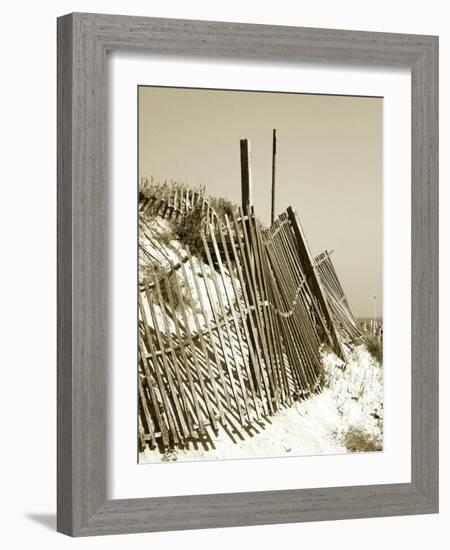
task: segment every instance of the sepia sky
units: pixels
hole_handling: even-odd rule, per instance
[[[254,205],[257,217],[266,223],[270,223],[272,140],[272,129],[277,129],[277,187],[276,214],[291,206],[296,209],[314,256],[325,249],[334,250],[332,259],[355,316],[369,317],[374,315],[374,296],[377,296],[377,315],[382,315],[382,98],[229,91],[150,87],[139,87],[139,176],[154,177],[157,182],[173,179],[194,185],[205,185],[207,194],[225,197],[240,205],[240,139],[248,138],[251,142]]]

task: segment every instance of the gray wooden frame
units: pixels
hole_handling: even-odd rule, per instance
[[[73,536],[281,523],[431,513],[438,512],[438,37],[430,36],[363,32],[75,13],[58,18],[58,482],[57,529]],[[412,75],[412,237],[412,482],[398,484],[119,500],[107,500],[106,411],[106,394],[108,359],[108,272],[108,190],[106,148],[106,51],[123,49],[178,55],[229,57],[286,61],[300,61],[410,67]]]

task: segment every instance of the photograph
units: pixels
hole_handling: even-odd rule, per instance
[[[137,343],[138,373],[137,454],[139,464],[170,462],[293,457],[383,451],[383,97],[330,95],[269,91],[188,88],[139,85],[137,89],[138,143],[137,176],[138,216]]]

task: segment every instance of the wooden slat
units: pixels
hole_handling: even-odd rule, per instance
[[[328,327],[332,335],[332,341],[336,351],[341,358],[345,360],[345,356],[341,346],[339,338],[334,326],[325,296],[318,276],[314,267],[314,262],[297,215],[290,206],[287,211],[296,239],[299,255],[302,261],[306,276],[311,279],[311,284],[316,298],[319,302],[323,313],[326,319]]]
[[[184,330],[188,340],[194,364],[195,371],[200,384],[202,395],[205,402],[209,417],[216,432],[218,428],[216,417],[216,414],[212,406],[205,383],[204,378],[197,355],[197,350],[193,340],[188,318],[184,307],[180,308],[182,314],[184,326]],[[177,279],[175,279],[175,287],[179,303],[183,305],[183,296]]]
[[[250,423],[252,420],[252,416],[248,400],[247,393],[243,379],[239,362],[237,358],[235,349],[233,344],[233,340],[231,331],[226,314],[226,309],[224,305],[219,285],[218,284],[212,258],[204,235],[202,235],[202,239],[211,273],[211,277],[216,291],[216,295],[218,299],[220,308],[222,315],[225,320],[225,331],[229,340],[233,359],[236,373],[237,373],[239,383],[243,397],[246,411]],[[233,376],[231,372],[229,376]]]
[[[212,292],[208,283],[208,278],[206,274],[202,263],[200,263],[200,267],[212,313],[215,321],[215,326],[217,330],[219,341],[227,372],[239,417],[241,423],[244,424],[243,408],[245,408],[245,387],[240,385],[244,407],[241,406],[240,399],[234,379],[233,370],[228,351],[232,347],[232,343],[230,340],[230,346],[226,345],[222,327],[225,331],[225,325],[228,313],[224,312],[221,322],[220,316],[223,312],[217,311]]]
[[[168,382],[170,393],[176,414],[175,416],[181,429],[180,434],[185,436],[183,437],[189,437],[189,431],[185,419],[183,408],[180,402],[178,392],[174,382],[166,353],[162,353],[160,356],[163,362],[164,368],[164,373]],[[163,316],[164,306],[162,302],[162,298],[159,291],[159,287],[155,276],[154,281],[156,285],[157,293],[151,297],[148,287],[146,290],[148,304],[154,320],[154,326],[159,349],[164,351],[164,342],[161,330],[159,324],[154,302],[155,301],[162,316]]]
[[[149,368],[147,359],[145,357],[145,349],[141,337],[139,337],[139,348],[141,363],[143,365],[144,371],[147,381],[148,392],[150,396],[150,400],[156,417],[156,425],[159,427],[160,435],[163,441],[164,446],[169,447],[169,439],[168,426],[163,417],[163,411],[160,411],[160,404],[157,399],[153,386],[153,378]]]
[[[316,329],[307,311],[308,307],[304,300],[303,292],[307,290],[308,286],[303,284],[304,275],[299,272],[299,262],[294,258],[293,253],[294,246],[290,239],[292,233],[285,225],[279,233],[280,251],[279,256],[285,264],[287,271],[291,276],[291,284],[295,289],[296,303],[293,307],[293,311],[296,315],[298,319],[296,325],[297,332],[301,333],[301,344],[306,356],[307,366],[314,381],[317,376],[317,365],[320,361],[319,354],[314,352],[320,347],[320,340],[317,334]],[[299,294],[296,289],[300,289]],[[292,301],[293,293],[290,299]]]
[[[279,358],[277,356],[276,327],[276,323],[271,305],[271,297],[269,288],[268,273],[266,269],[267,263],[267,258],[261,235],[260,228],[256,225],[255,230],[256,243],[258,248],[258,252],[261,259],[260,265],[261,271],[261,277],[265,299],[268,304],[266,315],[267,323],[265,328],[266,334],[267,350],[270,364],[274,374],[274,379],[276,383],[276,392],[275,397],[277,403],[279,394],[281,402],[286,401],[287,397],[285,380],[281,368],[282,362],[284,368],[283,352],[278,350]]]
[[[187,377],[195,414],[199,429],[202,435],[206,434],[205,425],[194,382],[192,375],[189,361],[186,352],[176,311],[174,298],[169,284],[167,288],[169,303],[173,313],[173,319],[177,340],[182,343],[178,347],[181,352],[181,357],[183,362]]]
[[[230,280],[234,292],[235,302],[237,303],[241,316],[240,324],[235,313],[233,301],[230,296],[230,292],[226,284],[224,268],[218,248],[214,232],[213,231],[211,237],[215,252],[220,274],[222,280],[232,317],[240,348],[244,366],[249,384],[255,407],[256,417],[260,419],[259,403],[257,399],[252,375],[248,361],[245,360],[245,351],[241,331],[241,326],[244,331],[246,341],[249,355],[253,363],[256,361],[255,351],[249,336],[247,328],[247,324],[244,320],[244,314],[233,274],[233,269],[229,257],[227,248],[225,247],[226,258],[228,263],[227,265],[230,275]],[[222,232],[220,235],[223,238]]]
[[[143,321],[144,329],[146,336],[146,343],[152,356],[152,361],[156,376],[158,387],[164,406],[164,410],[167,420],[167,424],[173,439],[174,443],[178,443],[179,439],[172,412],[168,396],[167,395],[164,382],[159,366],[158,360],[155,353],[155,347],[153,342],[153,338],[150,332],[144,305],[141,297],[139,293],[138,297],[140,309]],[[153,311],[151,310],[152,317],[154,318]]]
[[[242,209],[239,209],[240,215],[240,226],[234,212],[233,219],[235,230],[236,240],[240,254],[244,277],[244,281],[243,288],[247,290],[249,306],[253,310],[253,314],[250,314],[249,317],[254,315],[254,319],[256,324],[261,341],[264,337],[263,324],[260,305],[259,306],[258,287],[256,281],[253,251],[247,233],[246,226],[250,221],[249,216],[245,215]],[[257,371],[258,388],[262,400],[263,393],[260,381],[262,379],[266,394],[268,397],[268,401],[271,407],[271,401],[270,394],[267,390],[267,384],[263,372]],[[257,368],[256,362],[252,367]]]
[[[298,371],[301,378],[303,378],[303,385],[312,391],[313,382],[309,373],[304,370],[306,361],[301,339],[299,334],[297,333],[298,329],[297,324],[291,317],[283,316],[281,323],[284,328],[287,347],[292,355],[295,351],[297,358],[291,361],[291,366]],[[288,299],[289,293],[289,283],[287,278],[289,274],[287,267],[284,263],[274,242],[266,247],[272,267],[276,276],[277,284],[280,290],[277,294],[277,298],[281,302],[280,307],[286,311],[293,312]]]
[[[248,312],[248,323],[250,327],[251,337],[251,345],[256,342],[255,348],[258,355],[260,355],[258,344],[258,341],[263,341],[265,337],[264,333],[259,330],[260,325],[255,322],[251,309],[252,307],[249,302],[248,293],[246,286],[241,264],[242,261],[239,256],[230,222],[228,216],[225,216],[225,220],[233,256],[235,263],[236,269],[242,292],[243,300]],[[259,360],[260,367],[264,369],[264,364],[261,357]],[[228,264],[230,260],[228,250],[225,254]],[[265,360],[267,363],[273,360],[266,355]],[[242,319],[246,318],[240,308],[240,311]],[[250,341],[250,334],[246,339]],[[245,321],[243,324],[246,325]]]
[[[292,400],[291,389],[286,368],[286,362],[289,366],[289,362],[285,358],[285,351],[282,336],[277,317],[274,294],[274,281],[267,262],[263,266],[266,276],[266,284],[268,296],[269,308],[269,314],[272,319],[272,331],[274,346],[275,361],[278,363],[278,367],[283,381],[284,391],[284,398],[287,404],[291,404]]]
[[[148,408],[147,401],[142,384],[142,380],[140,376],[138,376],[138,388],[140,400],[140,404],[141,404],[149,431],[150,438],[152,443],[155,448],[156,446],[155,431],[152,417]]]
[[[189,434],[193,437],[194,435],[192,421],[189,411],[188,399],[187,398],[181,373],[178,364],[178,360],[174,350],[172,335],[166,310],[167,305],[163,300],[161,288],[156,276],[154,281],[160,306],[160,312],[162,317],[166,335],[168,340],[170,353],[172,358],[171,364],[175,372],[176,380],[178,384],[178,389],[183,406],[184,417],[187,423],[187,434],[185,431],[185,437]],[[167,293],[170,286],[168,282],[168,278],[164,277],[163,282]],[[165,351],[161,350],[162,354],[166,355]],[[170,372],[167,373],[169,376]]]
[[[209,336],[211,346],[216,362],[226,402],[229,408],[231,407],[231,402],[229,393],[227,389],[221,362],[216,345],[216,341],[205,303],[200,286],[200,284],[194,264],[192,256],[187,248],[189,263],[193,277],[201,309],[203,313],[206,326],[207,326],[207,333]]]
[[[185,288],[187,289],[192,306],[192,314],[199,338],[200,344],[207,368],[210,383],[212,388],[218,411],[218,413],[223,424],[226,425],[223,408],[220,400],[219,395],[208,352],[205,342],[197,311],[194,302],[194,296],[186,272],[184,264],[182,267],[182,272],[185,283]]]
[[[268,400],[270,412],[273,413],[273,405],[271,391],[269,386],[271,386],[274,398],[277,404],[277,390],[272,371],[270,362],[268,359],[268,346],[265,335],[265,331],[268,326],[267,307],[262,307],[258,309],[261,317],[261,323],[263,329],[261,336],[261,343],[266,359],[267,365],[267,369],[263,370],[263,380],[266,393]],[[248,232],[255,263],[256,281],[258,286],[259,302],[260,304],[266,301],[265,288],[263,284],[262,273],[262,264],[263,260],[261,256],[261,251],[258,246],[256,238],[256,232],[255,228],[256,224],[253,207],[251,207],[247,213],[249,218],[248,225],[249,230]]]

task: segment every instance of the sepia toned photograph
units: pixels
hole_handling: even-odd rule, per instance
[[[138,463],[172,462],[284,457],[383,451],[383,98],[295,93],[138,86],[138,412]]]

